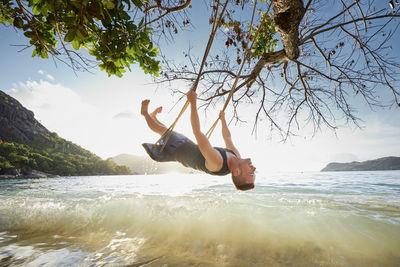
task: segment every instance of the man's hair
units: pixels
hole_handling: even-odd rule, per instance
[[[232,178],[233,184],[234,184],[236,189],[243,191],[249,190],[254,188],[255,187],[254,183],[250,183],[242,184],[240,179],[242,176],[241,174],[237,176],[234,176],[232,172]]]

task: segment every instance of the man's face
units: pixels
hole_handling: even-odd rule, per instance
[[[240,165],[242,176],[244,179],[243,183],[244,181],[246,184],[253,183],[254,183],[255,179],[255,172],[256,168],[253,166],[250,158],[246,158],[248,159],[242,159],[242,161]]]

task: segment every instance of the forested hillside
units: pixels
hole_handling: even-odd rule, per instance
[[[35,119],[32,111],[28,110],[24,107],[15,99],[0,90],[0,171],[9,168],[18,168],[24,171],[32,169],[48,173],[60,175],[95,175],[128,174],[131,172],[126,166],[119,166],[111,160],[103,160],[96,155],[71,142],[59,137],[56,133],[48,131],[42,124]]]
[[[320,171],[363,171],[386,170],[400,170],[400,157],[386,157],[382,158],[360,162],[356,162],[356,161],[348,163],[335,163],[337,162],[330,163],[324,168]]]

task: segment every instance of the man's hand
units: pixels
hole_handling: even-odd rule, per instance
[[[190,104],[192,104],[196,103],[197,99],[197,95],[195,91],[194,90],[190,90],[187,95],[187,100],[188,100]]]
[[[219,114],[219,118],[222,122],[225,121],[225,115],[224,111],[221,110]]]

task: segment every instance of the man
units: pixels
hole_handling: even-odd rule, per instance
[[[231,173],[233,182],[237,190],[248,190],[254,188],[255,172],[256,168],[252,164],[251,159],[242,159],[238,151],[232,142],[231,135],[226,123],[224,112],[221,111],[219,118],[222,124],[222,135],[227,148],[212,147],[206,136],[201,132],[199,119],[197,109],[197,94],[192,90],[187,94],[187,98],[190,105],[191,112],[190,117],[192,129],[197,142],[196,144],[184,136],[175,132],[172,132],[163,152],[159,153],[161,145],[155,145],[147,143],[142,144],[151,158],[157,161],[177,161],[183,164],[184,166],[203,171],[212,175],[225,175]],[[141,113],[145,118],[150,129],[161,135],[167,130],[167,127],[158,120],[156,115],[162,111],[162,107],[156,108],[152,113],[148,114],[148,107],[150,100],[143,100],[141,108]],[[160,141],[163,144],[165,137]]]

